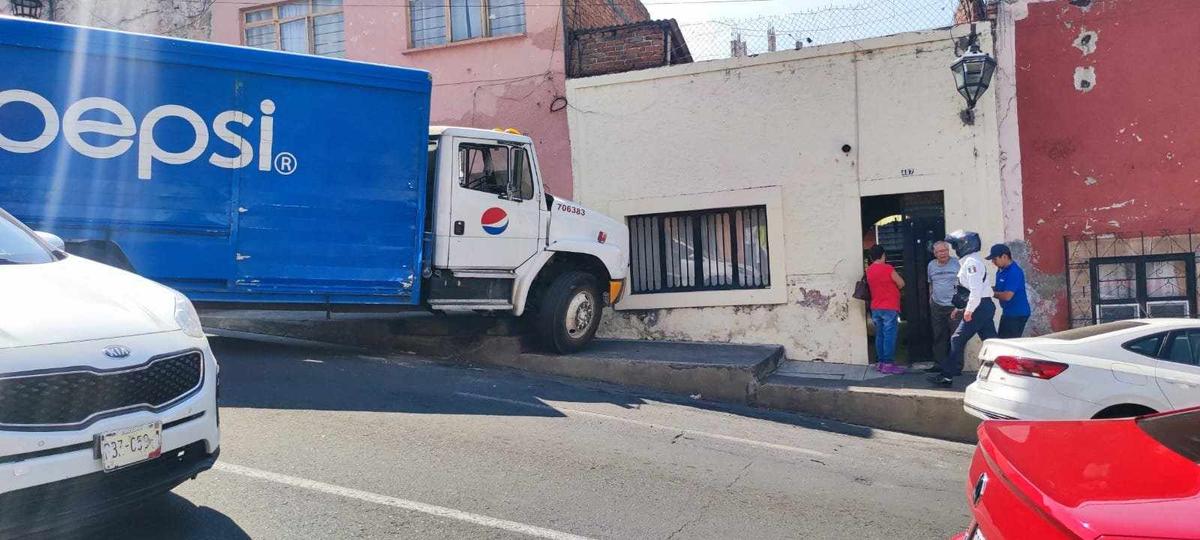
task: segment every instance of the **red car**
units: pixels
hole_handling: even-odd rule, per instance
[[[978,430],[979,442],[971,464],[967,485],[967,498],[975,519],[970,528],[955,540],[1054,539],[1121,540],[1200,540],[1200,408],[1129,419],[1039,422],[1021,421],[985,421]]]

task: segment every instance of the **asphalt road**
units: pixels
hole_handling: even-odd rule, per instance
[[[488,369],[440,365],[414,357],[379,357],[343,350],[213,337],[212,343],[222,367],[222,455],[218,467],[131,514],[88,526],[80,536],[132,538],[750,538],[948,538],[969,522],[963,487],[970,446],[778,414]]]

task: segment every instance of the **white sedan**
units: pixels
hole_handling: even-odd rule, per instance
[[[1200,405],[1200,319],[1145,319],[1121,321],[1079,328],[1040,337],[986,341],[980,352],[981,367],[976,381],[965,390],[964,409],[970,414],[985,419],[1053,420],[1127,417]]]
[[[63,252],[63,241],[53,235],[33,232],[0,209],[0,539],[53,530],[166,491],[212,466],[217,458],[220,444],[216,398],[218,367],[191,303],[177,292],[133,274]]]

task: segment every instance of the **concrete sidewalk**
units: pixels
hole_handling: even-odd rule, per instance
[[[341,320],[260,318],[245,319],[224,314],[208,314],[202,317],[206,328],[286,337],[372,349],[415,353],[455,363],[494,366],[663,391],[700,399],[795,412],[845,422],[961,442],[974,442],[978,420],[962,411],[962,388],[974,378],[972,373],[960,378],[955,389],[933,389],[924,380],[924,374],[883,375],[864,365],[784,361],[781,346],[620,340],[598,340],[586,350],[569,356],[542,353],[521,335],[520,325],[510,319],[435,316]]]

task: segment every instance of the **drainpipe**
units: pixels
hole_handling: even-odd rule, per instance
[[[574,20],[568,16],[568,2],[561,3],[561,11],[560,16],[562,21],[563,41],[564,73],[564,85],[566,78],[574,75],[574,68],[571,56],[573,49],[573,44],[571,38],[574,32],[573,26]]]
[[[664,53],[665,65],[672,65],[672,59],[671,57],[673,48],[671,40],[672,36],[670,23],[663,23],[662,27],[664,32]]]

